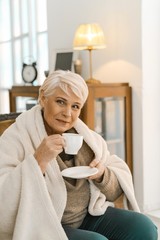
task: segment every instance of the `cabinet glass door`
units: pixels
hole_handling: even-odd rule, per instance
[[[102,135],[102,137],[106,140],[108,147],[109,150],[111,154],[115,154],[121,158],[125,160],[125,98],[123,97],[106,97],[104,98],[96,98],[95,103],[95,131]]]
[[[28,110],[37,104],[38,100],[37,102],[37,99],[29,97],[23,97],[19,96],[17,97],[16,98],[16,112],[22,112]]]

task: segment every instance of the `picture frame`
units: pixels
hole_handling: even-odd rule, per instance
[[[52,60],[53,58],[52,69],[53,71],[59,69],[65,70],[69,70],[74,72],[74,63],[78,58],[79,51],[78,53],[78,51],[74,51],[74,49],[70,48],[66,48],[68,49],[54,49],[53,51],[53,55]]]

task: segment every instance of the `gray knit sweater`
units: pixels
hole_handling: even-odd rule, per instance
[[[88,206],[90,198],[90,192],[89,183],[87,179],[78,179],[64,178],[67,190],[67,202],[66,206],[62,220],[62,224],[68,225],[76,228],[80,226],[83,220],[87,213]],[[82,147],[79,151],[77,155],[75,157],[66,155],[63,152],[58,159],[58,163],[60,167],[61,171],[62,170],[69,167],[78,166],[88,166],[91,161],[92,161],[94,157],[94,153],[93,152],[85,142],[84,142]],[[102,182],[98,183],[94,182],[97,187],[104,193],[106,197],[109,201],[113,201],[118,197],[119,197],[122,192],[122,190],[114,173],[112,172],[108,169],[106,169],[105,172]]]

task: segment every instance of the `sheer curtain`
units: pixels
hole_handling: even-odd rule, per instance
[[[48,44],[47,21],[47,0],[0,0],[0,113],[4,113],[9,112],[9,100],[8,89],[13,85],[20,84],[24,84],[21,74],[22,68],[23,63],[31,60],[36,61],[37,65],[38,73],[37,79],[34,84],[36,85],[42,83],[44,79],[44,71],[48,69]]]

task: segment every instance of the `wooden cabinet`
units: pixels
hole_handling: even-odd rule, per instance
[[[13,112],[22,111],[22,109],[18,109],[17,102],[17,101],[19,97],[24,98],[28,98],[37,99],[38,97],[39,91],[39,87],[41,86],[24,85],[20,86],[16,85],[18,86],[12,86],[12,87],[9,91],[10,107],[10,112]]]
[[[125,160],[132,172],[132,115],[131,92],[131,87],[126,83],[111,83],[109,84],[88,84],[89,90],[89,96],[82,111],[81,117],[86,124],[92,129],[102,135],[107,142],[109,150],[111,154],[115,154]]]
[[[131,87],[126,83],[109,83],[101,84],[88,84],[89,90],[89,95],[87,101],[82,109],[81,118],[90,128],[96,131],[103,136],[106,141],[107,141],[109,150],[111,154],[115,154],[125,160],[132,172],[132,120]],[[38,99],[39,86],[14,86],[9,90],[10,100],[10,112],[17,112],[17,98],[20,97],[24,98],[27,97]]]

